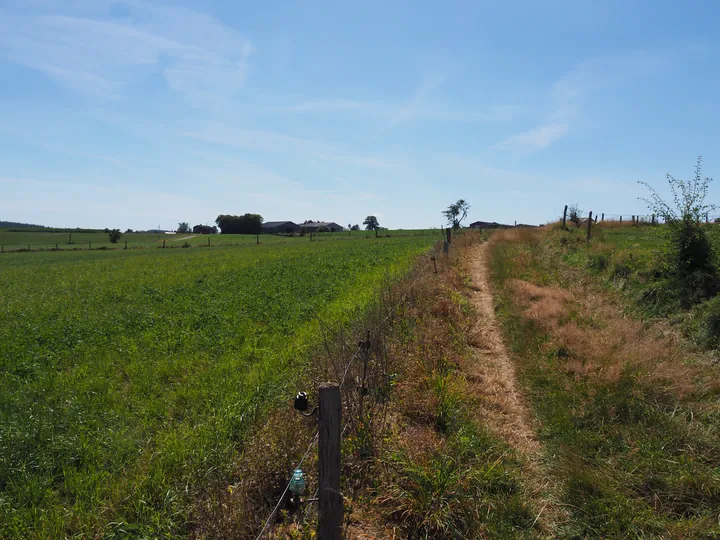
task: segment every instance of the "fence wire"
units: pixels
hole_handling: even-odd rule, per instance
[[[367,331],[363,338],[376,337],[380,330],[405,302],[424,274],[428,270],[436,254],[433,248],[433,255],[429,257],[426,263],[419,268],[414,268],[411,272],[416,274],[399,300],[390,307],[385,315],[371,330]],[[341,395],[346,384],[348,375],[356,359],[366,350],[363,345],[364,341],[360,340],[357,350],[349,359],[344,367],[342,377],[339,383]],[[291,485],[291,478],[275,506],[266,520],[262,529],[256,538],[258,540],[262,538],[285,498]],[[320,433],[316,431],[309,444],[304,454],[294,469],[300,468],[309,455]],[[332,331],[330,326],[313,310],[315,316],[326,329]],[[342,439],[352,422],[346,422],[341,434]],[[317,499],[317,489],[312,499]],[[348,344],[343,338],[343,343]],[[268,298],[276,299],[268,295]],[[342,338],[339,334],[335,334]],[[309,510],[309,505],[306,514]]]

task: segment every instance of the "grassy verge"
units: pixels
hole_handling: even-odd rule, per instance
[[[534,537],[536,512],[530,504],[515,452],[485,429],[475,410],[476,400],[460,367],[472,354],[467,329],[476,321],[469,301],[467,280],[457,259],[438,257],[438,274],[426,260],[405,279],[385,287],[372,309],[347,332],[329,332],[324,354],[316,355],[315,368],[306,374],[304,388],[312,389],[319,380],[334,379],[333,368],[345,344],[365,335],[365,330],[387,319],[387,306],[399,306],[377,334],[372,333],[365,409],[361,416],[357,407],[362,363],[351,369],[347,380],[355,382],[344,390],[343,421],[348,429],[342,441],[343,462],[342,487],[346,510],[346,534],[352,538],[421,538]],[[209,497],[204,515],[201,508],[197,537],[251,537],[258,532],[285,485],[312,432],[312,425],[292,411],[290,402],[275,411],[236,462],[233,484]],[[272,523],[274,536],[294,538],[313,538],[316,521],[316,506],[306,501],[297,506],[286,500]],[[314,451],[303,466],[308,479],[307,497],[316,490]],[[473,241],[469,236],[457,243]]]
[[[608,279],[598,279],[598,275],[627,280],[629,272],[620,268],[622,254],[609,254],[609,264],[592,262],[605,248],[600,240],[583,247],[575,235],[562,232],[511,231],[494,236],[492,276],[496,290],[497,311],[529,399],[542,424],[540,435],[550,453],[557,457],[552,473],[564,484],[563,500],[572,517],[562,530],[563,537],[633,537],[714,538],[719,535],[720,483],[720,408],[718,402],[720,386],[716,368],[687,349],[674,333],[661,325],[640,323],[637,311],[623,309],[621,298],[611,291],[626,287]]]

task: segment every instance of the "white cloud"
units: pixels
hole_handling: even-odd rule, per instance
[[[379,157],[349,154],[330,144],[309,139],[298,138],[271,131],[256,130],[231,128],[218,123],[211,123],[204,131],[187,131],[180,134],[200,140],[239,148],[271,152],[298,154],[328,161],[339,161],[347,164],[375,168],[383,168],[393,166],[388,162]]]
[[[0,56],[14,62],[43,72],[60,83],[80,92],[117,99],[133,83],[152,73],[160,72],[170,88],[180,93],[195,104],[207,105],[212,102],[211,96],[231,96],[244,86],[249,73],[249,57],[255,49],[248,39],[211,17],[187,9],[130,4],[131,18],[101,19],[74,15],[21,13],[0,12]]]
[[[545,148],[566,135],[568,131],[568,125],[564,124],[550,124],[510,136],[501,142],[491,146],[488,150],[493,151],[503,151],[522,154],[528,154]]]

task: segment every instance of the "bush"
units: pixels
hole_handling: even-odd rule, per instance
[[[687,317],[684,327],[686,335],[703,347],[714,349],[720,347],[720,295],[697,306],[693,312]]]
[[[683,307],[687,308],[717,294],[720,289],[720,280],[717,273],[715,255],[704,228],[700,222],[716,207],[705,202],[711,178],[702,178],[701,158],[698,158],[694,178],[689,181],[679,180],[668,174],[667,179],[674,202],[673,208],[661,198],[654,188],[644,182],[639,182],[649,188],[651,199],[644,199],[653,213],[661,216],[668,225],[669,237],[669,249],[666,255],[665,274],[673,280],[678,293],[678,299]]]
[[[603,272],[605,270],[609,267],[610,258],[608,253],[591,253],[588,258],[586,262],[586,267],[590,270],[597,273]]]

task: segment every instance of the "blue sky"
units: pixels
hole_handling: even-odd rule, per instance
[[[472,204],[470,219],[540,223],[556,217],[566,202],[607,214],[645,213],[638,179],[663,188],[666,171],[683,178],[691,176],[696,156],[703,155],[707,175],[720,174],[720,37],[720,2],[635,1],[453,2],[286,2],[188,1],[170,3],[92,0],[0,0],[0,219],[63,226],[139,228],[175,227],[177,222],[212,223],[218,214],[258,212],[268,220],[324,220],[355,224],[375,213],[383,226],[412,228],[442,225],[441,209],[462,196]]]

